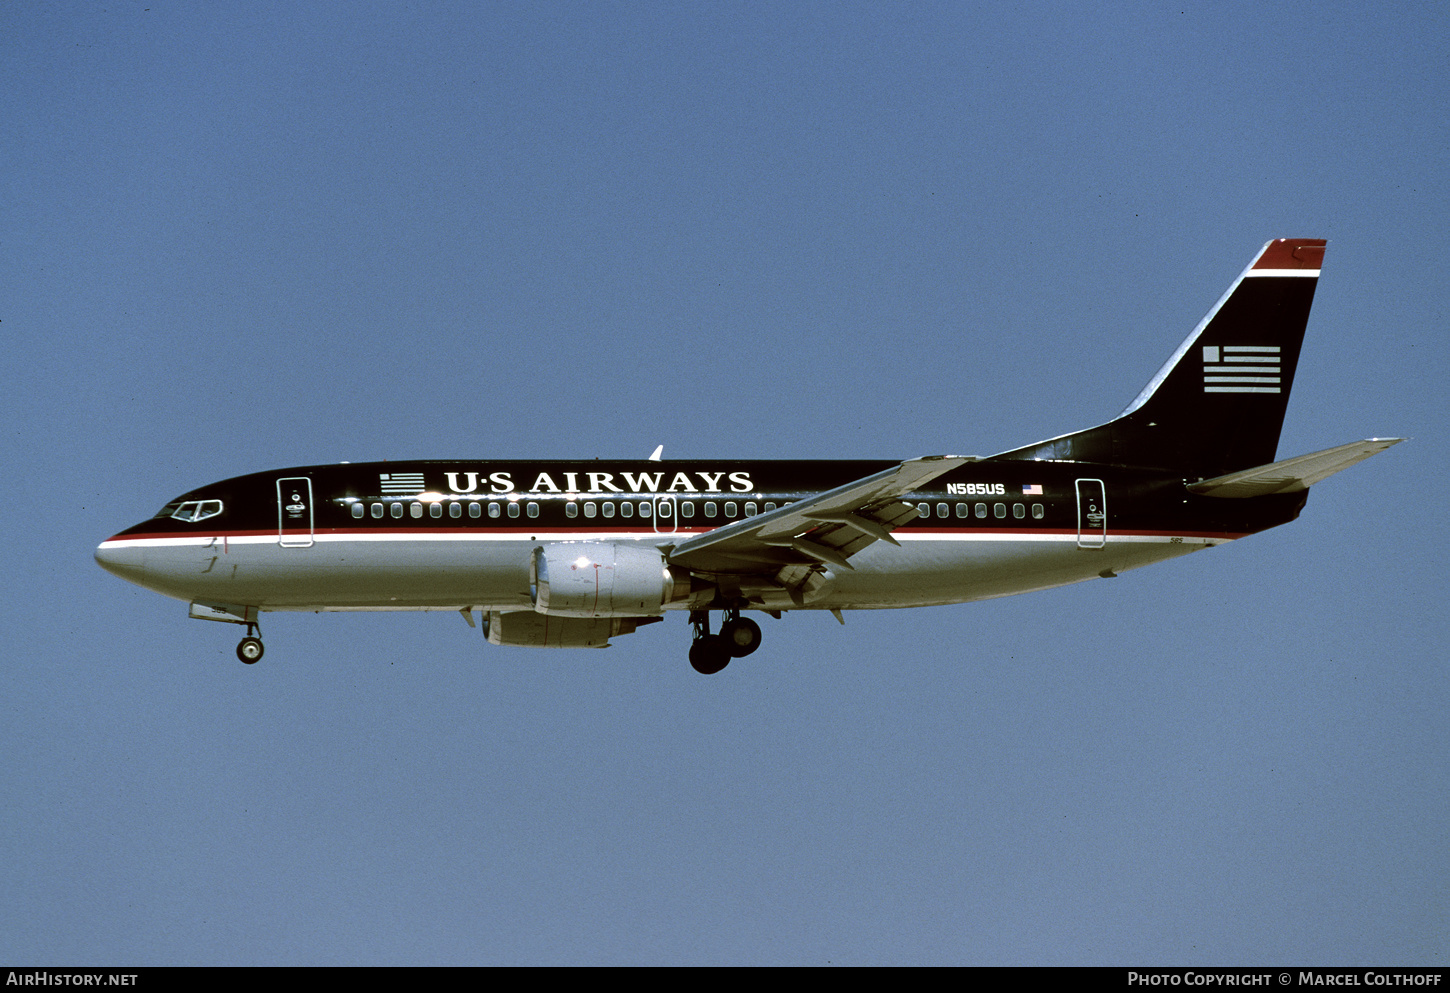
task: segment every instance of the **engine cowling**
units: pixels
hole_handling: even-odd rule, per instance
[[[530,588],[534,609],[541,614],[583,618],[632,617],[661,614],[665,604],[671,601],[676,580],[657,547],[599,542],[560,542],[536,546],[531,559]]]

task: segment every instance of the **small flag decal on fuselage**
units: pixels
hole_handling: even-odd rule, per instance
[[[420,473],[398,473],[380,473],[380,480],[381,493],[385,495],[391,494],[414,495],[424,492],[425,488],[424,475]]]
[[[1225,345],[1226,346],[1203,346],[1204,393],[1281,393],[1280,346]]]
[[[1029,485],[1025,484],[1022,487],[1022,492],[1024,496],[1039,496],[1043,495],[1043,486],[1036,484]]]

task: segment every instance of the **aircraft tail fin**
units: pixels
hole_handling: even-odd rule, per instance
[[[1279,239],[1267,244],[1132,403],[1117,418],[1101,426],[1058,437],[994,456],[1005,459],[1056,459],[1168,469],[1199,477],[1211,477],[1273,462],[1326,243],[1318,239]]]

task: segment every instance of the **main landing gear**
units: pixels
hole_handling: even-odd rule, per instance
[[[261,659],[264,653],[264,647],[260,637],[260,628],[254,623],[247,623],[248,634],[239,643],[236,650],[238,658],[244,663],[250,665],[255,663]]]
[[[746,656],[754,652],[760,645],[762,638],[761,629],[752,619],[740,617],[738,609],[724,610],[720,634],[710,634],[709,612],[705,610],[692,611],[690,617],[694,630],[694,639],[689,652],[690,663],[697,672],[708,675],[721,671],[732,659]]]

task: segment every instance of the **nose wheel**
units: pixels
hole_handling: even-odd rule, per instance
[[[247,624],[248,635],[239,642],[236,651],[238,658],[244,663],[249,665],[254,664],[261,659],[264,653],[264,646],[259,636],[260,632],[255,624]]]
[[[760,645],[763,636],[758,625],[750,619],[740,617],[738,609],[725,610],[719,634],[711,634],[709,612],[701,610],[691,612],[691,620],[694,630],[694,639],[689,652],[690,663],[697,672],[707,675],[715,674],[724,669],[732,658],[740,658],[753,653]]]

